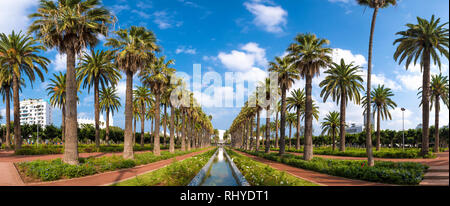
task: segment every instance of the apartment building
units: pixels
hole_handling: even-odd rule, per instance
[[[31,124],[29,125],[38,124],[44,126],[51,125],[52,123],[52,108],[50,104],[42,99],[28,99],[20,102],[20,123],[23,124]]]

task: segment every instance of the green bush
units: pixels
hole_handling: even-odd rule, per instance
[[[21,173],[29,177],[43,181],[52,181],[60,179],[67,179],[86,176],[104,172],[127,168],[131,168],[140,165],[147,164],[158,161],[173,158],[182,155],[198,151],[202,149],[197,149],[189,151],[177,151],[172,154],[167,151],[162,151],[160,156],[156,156],[152,153],[147,153],[135,154],[135,160],[126,160],[121,156],[115,155],[107,157],[103,157],[79,158],[80,165],[71,165],[63,163],[61,159],[50,160],[46,161],[39,160],[28,162],[17,163],[16,165]]]
[[[270,160],[279,162],[296,167],[310,170],[331,175],[374,182],[404,185],[417,185],[422,181],[424,174],[428,168],[428,166],[418,163],[408,162],[399,162],[375,161],[375,166],[371,167],[367,166],[367,161],[357,160],[346,160],[328,159],[316,157],[309,161],[304,161],[302,156],[287,154],[280,156],[278,154],[274,153],[267,154],[262,152],[251,152],[242,150],[243,152]]]
[[[409,148],[405,149],[397,148],[381,148],[380,151],[373,151],[374,157],[381,158],[397,158],[410,159],[423,158],[420,153],[420,149],[416,148]],[[339,151],[337,148],[333,151],[331,147],[316,147],[313,151],[314,154],[319,155],[345,156],[352,157],[367,157],[366,150],[365,148],[354,148],[348,147],[345,152]],[[289,152],[303,153],[303,149],[297,150],[294,148],[287,148],[286,151]],[[434,158],[437,156],[430,151],[428,155],[425,156],[425,158]],[[271,148],[271,150],[276,151],[280,150],[277,148]]]

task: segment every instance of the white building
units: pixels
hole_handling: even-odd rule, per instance
[[[76,120],[78,121],[77,122],[80,127],[83,124],[89,124],[93,126],[95,126],[95,119],[81,118],[80,118]],[[105,129],[106,127],[106,121],[103,116],[102,113],[99,118],[99,125],[101,129]],[[111,113],[110,115],[109,122],[109,126],[113,126],[113,119]]]
[[[44,126],[51,125],[52,123],[52,108],[50,104],[42,99],[28,99],[20,102],[20,123],[23,124],[31,124],[29,125],[38,124]]]
[[[346,126],[346,133],[350,134],[354,134],[361,133],[363,131],[363,127],[362,125],[358,125],[355,123],[350,123],[350,126]]]

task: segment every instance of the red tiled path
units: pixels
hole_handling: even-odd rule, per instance
[[[287,172],[288,173],[299,178],[324,186],[385,186],[388,184],[384,184],[364,181],[360,180],[356,180],[339,177],[329,175],[308,170],[298,168],[287,165],[280,163],[268,160],[235,150],[237,152],[241,154],[251,158],[257,161],[268,165],[278,170]]]
[[[60,180],[52,182],[28,183],[23,183],[12,161],[10,160],[18,160],[17,159],[10,159],[9,162],[0,162],[0,185],[19,186],[23,185],[30,186],[97,186],[108,185],[126,180],[164,167],[172,163],[174,158],[169,159],[156,162],[131,168],[114,171],[78,178],[64,180]],[[205,152],[213,148],[211,148],[200,151],[180,156],[175,157],[176,161],[180,161]],[[121,153],[101,153],[97,154],[93,153],[80,154],[80,157],[85,156],[109,156]],[[62,155],[46,155],[42,158],[49,159],[60,158]],[[27,158],[18,158],[22,161],[34,160],[37,157],[29,157]]]

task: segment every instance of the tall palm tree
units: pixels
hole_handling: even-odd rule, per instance
[[[10,129],[11,125],[10,114],[10,102],[12,98],[11,94],[13,93],[13,87],[12,83],[13,79],[13,75],[11,70],[6,68],[6,65],[2,66],[0,62],[0,92],[3,98],[3,102],[5,102],[5,112],[6,124],[5,145],[7,149],[11,149],[11,138]],[[21,93],[22,86],[23,87],[25,87],[24,79],[21,79],[19,89]]]
[[[175,124],[175,119],[177,115],[176,109],[177,110],[176,106],[172,104],[172,96],[177,97],[176,89],[177,89],[183,85],[182,79],[175,78],[171,76],[166,77],[168,78],[169,85],[167,86],[166,93],[168,106],[170,107],[171,111],[169,123],[170,136],[169,145],[169,152],[174,154],[175,150],[175,140],[174,142],[175,129],[176,125]]]
[[[434,152],[439,152],[439,122],[440,102],[441,98],[447,107],[449,106],[449,84],[448,77],[441,74],[438,75],[432,75],[430,86],[431,93],[430,100],[430,110],[432,110],[434,103],[435,109],[435,139]],[[423,91],[422,92],[423,88],[418,88],[421,90],[418,95],[421,95]]]
[[[396,34],[402,36],[394,41],[394,45],[399,44],[393,58],[401,64],[405,59],[406,69],[408,69],[413,60],[415,65],[419,59],[420,61],[420,66],[423,71],[423,79],[422,86],[423,90],[422,101],[422,155],[427,155],[429,150],[429,107],[430,101],[429,97],[431,96],[430,89],[430,72],[431,60],[441,68],[441,61],[440,57],[443,56],[449,60],[449,29],[444,27],[449,23],[438,24],[440,23],[440,18],[435,19],[434,14],[428,22],[428,20],[417,17],[418,24],[407,24],[408,30],[399,32]]]
[[[138,112],[139,118],[141,122],[141,137],[140,141],[141,147],[144,147],[144,136],[145,122],[146,118],[145,117],[146,109],[151,104],[149,103],[153,100],[150,91],[147,87],[142,86],[138,86],[133,92],[133,100],[138,107],[136,108]]]
[[[288,97],[287,100],[288,107],[286,107],[290,110],[295,110],[297,115],[296,118],[297,122],[296,129],[296,150],[300,150],[300,135],[301,123],[300,125],[302,113],[304,113],[305,102],[305,100],[306,102],[304,89],[298,89],[291,91],[291,97]]]
[[[108,145],[109,145],[109,118],[110,114],[114,116],[114,112],[118,111],[121,106],[120,99],[117,93],[117,89],[114,87],[108,87],[101,90],[100,91],[100,105],[101,112],[106,112],[106,131],[105,140]]]
[[[276,57],[274,62],[269,63],[270,66],[269,71],[278,73],[278,83],[281,89],[281,108],[280,127],[281,125],[280,134],[280,147],[279,154],[281,155],[285,153],[285,140],[286,118],[286,92],[291,88],[295,81],[300,79],[298,72],[294,66],[292,66],[293,58],[289,56],[283,58],[279,57]]]
[[[332,63],[331,68],[324,72],[329,75],[318,85],[323,88],[320,96],[323,97],[323,101],[326,102],[331,95],[332,100],[336,102],[340,102],[340,151],[345,151],[345,130],[346,124],[345,120],[346,116],[346,107],[349,101],[353,101],[357,104],[360,104],[360,90],[364,89],[363,84],[363,78],[359,75],[360,67],[352,64],[354,63],[346,64],[344,59],[340,59],[340,64]]]
[[[396,0],[357,0],[357,3],[362,6],[366,6],[374,9],[371,25],[369,41],[368,56],[368,63],[366,96],[370,96],[371,92],[371,82],[372,70],[373,42],[375,27],[376,19],[380,8],[387,8],[392,5],[395,6],[397,2]],[[371,114],[370,107],[368,107],[366,118],[366,150],[368,157],[368,165],[373,167],[374,163],[372,148],[371,127],[371,119],[369,114]],[[371,104],[369,98],[368,102],[369,106]]]
[[[50,95],[50,102],[53,107],[57,107],[61,109],[62,113],[61,128],[62,136],[62,140],[64,143],[65,139],[65,118],[66,110],[65,112],[66,104],[66,75],[61,72],[57,73],[59,74],[53,74],[53,79],[50,79],[50,83],[47,88],[48,94],[49,97]]]
[[[39,53],[46,50],[44,46],[38,44],[39,41],[27,35],[22,34],[21,32],[17,33],[13,32],[9,35],[2,33],[0,35],[0,55],[1,59],[0,65],[9,70],[7,72],[12,74],[13,97],[14,113],[14,126],[15,150],[21,149],[22,143],[20,121],[20,102],[19,95],[22,76],[27,76],[31,83],[38,77],[44,82],[43,72],[47,72],[47,65],[50,61],[46,58],[39,55]]]
[[[153,153],[156,155],[160,155],[160,140],[159,133],[160,127],[160,112],[161,96],[165,90],[168,83],[167,74],[172,73],[176,70],[170,67],[171,64],[175,64],[173,60],[166,61],[165,56],[163,56],[158,58],[151,64],[144,68],[140,73],[141,82],[145,85],[151,88],[152,92],[155,97],[155,133]]]
[[[75,62],[76,62],[76,54],[88,46],[93,47],[98,43],[98,34],[106,36],[108,31],[108,24],[112,21],[112,17],[109,11],[101,6],[100,0],[60,0],[56,1],[50,0],[41,0],[37,12],[30,15],[34,20],[29,28],[29,32],[34,33],[48,48],[56,48],[59,52],[67,55],[66,87],[66,101],[67,105],[66,109],[65,132],[66,138],[63,161],[70,164],[78,164],[77,103],[77,88]]]
[[[381,129],[380,128],[381,120],[384,120],[388,118],[391,120],[392,119],[391,115],[389,111],[389,108],[393,109],[398,105],[391,99],[394,95],[391,90],[390,88],[385,88],[384,85],[378,85],[378,87],[374,89],[371,93],[371,99],[373,110],[373,112],[374,116],[376,111],[377,113],[377,141],[376,150],[378,151],[380,150],[381,140],[380,133]],[[367,99],[365,96],[363,99],[363,106],[366,110],[366,114],[368,114],[367,111]]]
[[[294,64],[295,67],[299,72],[302,78],[306,79],[305,90],[306,94],[305,109],[305,134],[304,132],[305,139],[304,160],[311,160],[313,156],[312,139],[313,102],[312,99],[312,78],[320,73],[320,69],[328,66],[332,61],[330,56],[331,52],[330,48],[324,47],[330,42],[326,39],[317,38],[315,34],[298,34],[295,39],[296,43],[291,44],[288,49],[289,55],[295,59]]]
[[[84,79],[83,84],[83,88],[88,87],[88,91],[89,93],[92,85],[94,88],[95,128],[95,139],[96,147],[100,147],[100,135],[99,118],[100,114],[99,95],[100,88],[103,89],[108,86],[117,84],[117,83],[121,77],[120,73],[116,66],[113,62],[112,52],[101,50],[97,50],[91,49],[90,53],[84,52],[79,64],[78,75],[80,79]]]
[[[322,135],[326,134],[332,137],[332,149],[334,152],[335,148],[335,138],[340,129],[339,127],[340,123],[340,115],[338,112],[334,111],[335,112],[329,112],[322,123],[321,124],[322,131]]]
[[[123,157],[127,159],[134,159],[133,146],[132,121],[133,121],[133,100],[132,96],[133,92],[133,76],[137,71],[142,69],[154,60],[154,52],[159,51],[159,47],[156,44],[156,36],[150,31],[143,27],[132,26],[130,29],[121,29],[113,33],[117,34],[117,38],[111,38],[107,40],[106,46],[111,46],[115,51],[115,61],[119,69],[120,69],[126,73],[126,90],[125,113],[124,149]]]

